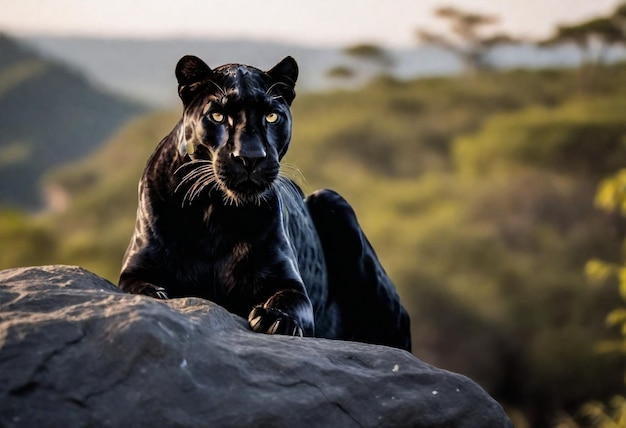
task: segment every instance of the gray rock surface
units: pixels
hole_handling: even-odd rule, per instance
[[[143,296],[124,294],[109,282],[81,268],[64,266],[44,266],[0,271],[0,427],[140,427],[249,427],[364,427],[385,426],[428,427],[507,427],[511,425],[501,406],[468,378],[427,365],[406,352],[386,347],[330,340],[262,335],[249,331],[245,321],[210,302],[194,298],[159,301]]]

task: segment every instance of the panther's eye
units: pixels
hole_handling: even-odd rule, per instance
[[[265,117],[265,119],[267,123],[275,123],[278,121],[279,117],[280,116],[276,113],[273,112],[268,114]]]
[[[212,112],[209,115],[212,120],[217,123],[223,123],[225,118],[224,114],[220,112],[216,111]]]

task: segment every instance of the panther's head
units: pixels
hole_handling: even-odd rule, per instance
[[[185,193],[184,200],[190,202],[206,192],[218,191],[226,203],[240,205],[260,202],[276,181],[279,173],[280,161],[286,152],[290,141],[292,120],[290,106],[295,96],[294,88],[299,70],[294,59],[288,56],[268,71],[240,64],[228,64],[212,69],[200,59],[194,56],[185,56],[177,63],[176,74],[179,85],[179,94],[185,106],[178,137],[178,149],[185,162],[179,171],[182,176],[178,190]]]

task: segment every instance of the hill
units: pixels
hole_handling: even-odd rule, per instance
[[[20,39],[43,56],[77,69],[116,93],[129,94],[142,102],[162,108],[176,106],[179,100],[171,85],[174,67],[179,58],[187,54],[194,54],[204,59],[211,66],[234,62],[250,64],[263,68],[268,68],[287,55],[293,56],[299,63],[301,72],[298,81],[298,92],[316,92],[334,88],[359,86],[376,74],[383,72],[399,79],[458,74],[462,69],[462,63],[448,51],[432,46],[417,46],[413,49],[386,49],[391,62],[385,66],[349,56],[340,48],[323,48],[294,45],[288,41],[272,42],[258,40],[214,39],[109,39],[78,37],[59,37],[41,36]],[[500,46],[489,54],[489,62],[497,69],[561,67],[575,66],[579,64],[580,54],[577,48],[571,45],[543,48],[528,44]],[[346,79],[336,79],[328,76],[328,71],[337,66],[346,66],[356,71],[356,78]],[[614,61],[626,57],[625,49],[611,48],[606,53],[607,60]]]
[[[350,85],[357,82],[340,81],[326,76],[328,70],[339,64],[343,64],[359,70],[359,74],[369,77],[380,70],[373,64],[346,56],[341,49],[308,47],[276,42],[265,42],[250,40],[188,39],[108,39],[73,37],[30,37],[22,39],[42,55],[80,69],[86,74],[115,92],[134,94],[139,100],[161,108],[175,106],[179,102],[176,91],[172,87],[173,71],[176,63],[183,55],[192,54],[201,57],[211,66],[235,62],[250,64],[262,68],[269,68],[287,55],[295,57],[300,65],[300,75],[298,79],[298,90],[309,92],[323,90],[339,85]],[[426,48],[428,61],[422,61],[411,52],[402,51],[394,52],[395,71],[406,74],[421,70],[421,74],[436,73],[451,73],[458,70],[458,64],[452,55],[436,49]],[[363,82],[363,78],[356,81]]]
[[[286,162],[301,169],[306,192],[325,186],[338,190],[353,204],[363,227],[411,313],[414,353],[426,362],[471,376],[504,404],[517,426],[549,426],[559,410],[572,411],[589,398],[603,399],[623,389],[622,364],[615,356],[597,354],[593,347],[597,341],[615,334],[604,327],[604,315],[620,301],[614,283],[590,288],[582,269],[588,259],[617,260],[625,224],[593,208],[594,195],[599,181],[626,163],[623,146],[626,135],[626,64],[596,68],[591,81],[577,70],[506,71],[480,74],[472,78],[433,78],[402,82],[384,77],[359,90],[299,95],[294,104],[294,137]],[[122,256],[133,229],[136,205],[136,185],[147,159],[159,140],[173,128],[180,114],[179,110],[142,116],[125,127],[91,157],[49,175],[49,183],[65,190],[71,201],[67,211],[31,219],[14,212],[0,212],[0,239],[14,250],[0,254],[0,267],[55,263],[78,264],[116,282]]]
[[[0,205],[12,205],[30,209],[40,208],[44,203],[39,182],[46,172],[62,164],[70,163],[89,154],[131,117],[145,110],[140,104],[120,98],[95,87],[77,72],[42,57],[13,39],[0,35],[0,143]]]

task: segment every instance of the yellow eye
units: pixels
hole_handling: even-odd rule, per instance
[[[210,114],[210,118],[214,121],[218,123],[222,123],[223,122],[225,118],[224,114],[223,114],[219,112],[215,111],[211,113]]]
[[[265,116],[265,120],[269,123],[274,123],[278,121],[279,117],[280,116],[276,113],[270,113]]]

